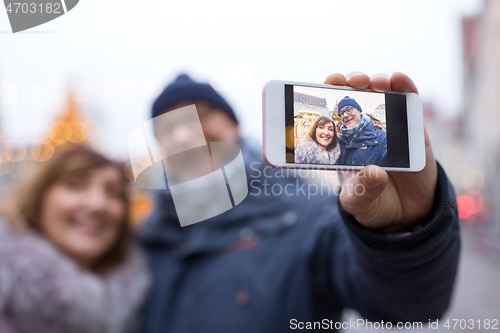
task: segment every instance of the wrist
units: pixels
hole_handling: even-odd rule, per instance
[[[449,194],[448,187],[448,181],[445,172],[438,163],[438,181],[434,196],[434,204],[429,214],[416,223],[406,225],[402,223],[389,225],[378,229],[371,229],[363,226],[350,214],[343,208],[339,200],[339,209],[342,217],[347,227],[365,243],[370,246],[376,248],[397,248],[409,246],[416,244],[420,242],[434,232],[439,226],[443,224],[445,213],[448,207]]]

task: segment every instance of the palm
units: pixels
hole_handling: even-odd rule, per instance
[[[391,201],[398,207],[397,210],[400,213],[397,219],[390,222],[402,222],[405,224],[411,224],[424,218],[431,210],[434,199],[434,195],[437,182],[437,167],[427,135],[426,136],[426,157],[427,161],[426,166],[423,170],[417,173],[392,173],[388,174],[389,178],[388,184],[383,193],[388,192],[384,197],[389,205]]]

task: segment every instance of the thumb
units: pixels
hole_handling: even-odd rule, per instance
[[[358,222],[366,227],[372,228],[376,228],[384,226],[384,219],[381,215],[381,203],[380,196],[386,187],[388,180],[388,175],[383,169],[375,165],[370,165],[365,167],[356,173],[352,172],[344,174],[341,173],[341,177],[342,189],[340,195],[340,202],[343,208],[349,213],[355,217]]]

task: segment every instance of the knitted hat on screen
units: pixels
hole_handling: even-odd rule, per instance
[[[340,115],[340,111],[343,107],[347,106],[351,106],[356,108],[357,109],[361,112],[362,112],[362,110],[360,106],[356,101],[355,99],[348,97],[350,96],[346,96],[338,103],[338,107],[339,117]]]
[[[183,101],[205,101],[222,110],[228,114],[233,119],[237,122],[236,116],[233,110],[227,102],[207,83],[200,83],[193,81],[187,74],[180,74],[171,84],[166,87],[154,102],[152,108],[152,118],[153,118],[163,113],[176,104]]]

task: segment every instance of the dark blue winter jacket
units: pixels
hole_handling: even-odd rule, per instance
[[[260,155],[242,145],[249,185],[249,194],[243,202],[231,210],[205,221],[182,228],[179,225],[172,199],[167,190],[157,193],[156,210],[141,230],[143,244],[148,254],[154,278],[154,285],[145,312],[143,333],[232,332],[287,332],[308,322],[339,322],[343,308],[349,307],[358,310],[362,316],[375,321],[427,321],[440,317],[448,306],[456,273],[460,243],[455,195],[440,165],[434,208],[432,213],[416,227],[412,233],[398,238],[384,235],[363,227],[341,208],[331,186],[324,183],[306,183],[301,178],[285,177],[288,171],[272,169],[264,164]]]
[[[340,134],[339,141],[341,149],[341,154],[337,164],[342,165],[357,165],[357,166],[373,164],[381,166],[387,166],[387,141],[386,132],[382,130],[371,122],[370,122],[364,130],[356,137],[348,140]]]

